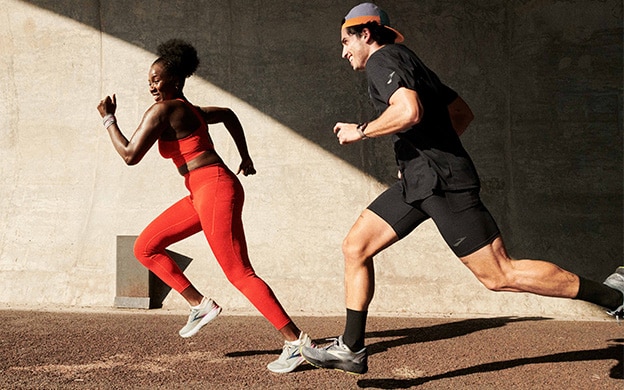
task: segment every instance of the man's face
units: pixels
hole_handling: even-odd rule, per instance
[[[354,70],[364,70],[369,56],[369,46],[366,42],[368,38],[368,30],[365,29],[361,36],[356,34],[352,35],[348,34],[347,29],[343,28],[341,31],[342,57],[348,60]]]

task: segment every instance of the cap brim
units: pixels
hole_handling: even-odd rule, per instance
[[[400,32],[393,28],[388,26],[384,26],[384,28],[388,29],[394,32],[396,35],[395,43],[400,43],[404,41],[404,37]]]
[[[342,26],[342,28],[346,28],[365,24],[371,22],[375,22],[380,25],[389,30],[393,31],[396,35],[395,43],[400,43],[404,41],[404,36],[400,32],[395,29],[391,27],[386,25],[382,25],[381,22],[380,17],[374,16],[360,16],[358,17],[354,17],[346,20]]]

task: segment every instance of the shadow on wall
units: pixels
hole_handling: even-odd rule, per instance
[[[462,139],[482,175],[484,200],[501,225],[511,255],[551,260],[572,271],[600,280],[622,262],[623,243],[622,96],[622,5],[617,1],[597,2],[557,2],[547,5],[521,1],[479,4],[430,0],[421,3],[416,10],[411,1],[377,2],[388,11],[396,26],[407,36],[407,42],[440,76],[470,103],[478,118]],[[342,5],[330,0],[308,2],[291,0],[243,2],[231,1],[94,2],[91,6],[76,6],[76,1],[28,0],[32,4],[70,18],[153,53],[160,42],[177,36],[196,45],[202,62],[196,75],[239,98],[330,152],[386,184],[394,182],[395,170],[389,140],[376,140],[340,148],[331,131],[336,121],[362,121],[372,117],[364,75],[354,72],[340,56],[339,23],[352,4]],[[616,22],[593,23],[597,19]]]

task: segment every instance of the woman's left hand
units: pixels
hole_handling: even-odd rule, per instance
[[[107,95],[105,99],[101,100],[97,107],[98,111],[102,117],[106,116],[108,114],[112,114],[114,115],[116,111],[116,97],[113,93],[112,98],[108,96]]]
[[[250,157],[243,159],[240,165],[238,170],[237,175],[242,172],[244,176],[252,175],[256,174],[256,171],[253,164],[253,162]]]

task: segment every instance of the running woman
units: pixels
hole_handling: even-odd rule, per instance
[[[249,260],[241,215],[244,201],[243,188],[237,177],[224,163],[216,151],[208,131],[208,124],[223,123],[233,139],[242,159],[237,172],[245,176],[257,173],[248,151],[242,126],[234,112],[227,108],[195,106],[185,98],[183,91],[185,80],[195,72],[200,62],[194,46],[180,40],[170,40],[160,45],[157,50],[158,57],[151,66],[148,73],[149,91],[156,101],[145,113],[141,122],[129,140],[123,135],[115,118],[117,106],[115,95],[105,97],[97,107],[115,149],[129,166],[140,162],[148,150],[157,142],[161,156],[172,159],[183,179],[190,194],[176,202],[148,225],[135,242],[134,253],[138,260],[170,287],[182,295],[190,305],[191,310],[187,323],[179,332],[181,337],[191,337],[220,314],[221,306],[198,291],[166,251],[167,246],[202,231],[227,278],[285,338],[283,350],[279,358],[267,365],[270,371],[281,373],[291,372],[304,361],[299,352],[300,347],[311,343],[309,336],[301,332],[285,311],[271,289],[255,272]]]
[[[313,365],[359,374],[367,372],[367,352],[364,341],[367,312],[374,293],[374,275],[373,256],[405,237],[425,220],[432,218],[447,244],[484,286],[493,291],[526,292],[547,296],[580,299],[607,308],[612,315],[621,316],[624,312],[624,267],[620,267],[602,284],[585,279],[545,261],[529,260],[510,260],[496,223],[479,198],[480,183],[474,165],[458,138],[474,118],[470,108],[458,94],[447,86],[407,47],[397,44],[403,41],[403,35],[390,26],[388,15],[372,3],[362,3],[351,9],[343,21],[341,31],[342,55],[356,71],[366,71],[370,96],[379,116],[367,123],[337,123],[333,130],[341,146],[370,138],[387,136],[392,138],[401,179],[380,195],[363,211],[342,243],[345,262],[346,322],[344,333],[326,348],[302,347],[302,355]]]

